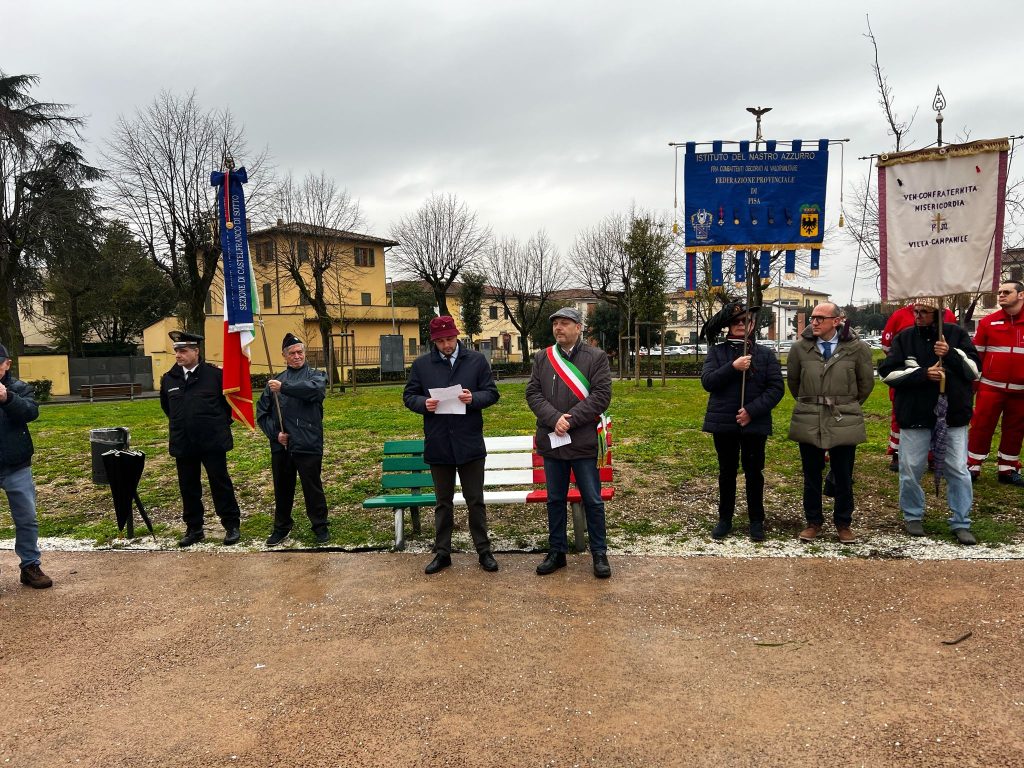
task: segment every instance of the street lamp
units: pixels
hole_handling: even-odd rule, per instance
[[[939,86],[937,84],[936,92],[933,101],[932,108],[936,111],[937,135],[937,143],[939,148],[943,146],[942,137],[942,126],[943,118],[942,111],[946,106],[946,101]]]

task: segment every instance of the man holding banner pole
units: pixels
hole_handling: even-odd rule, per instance
[[[527,403],[537,418],[536,450],[543,457],[547,491],[549,550],[545,559],[536,569],[537,575],[548,575],[565,566],[568,549],[567,528],[567,503],[571,472],[581,496],[586,514],[589,543],[593,559],[593,570],[596,578],[609,578],[611,573],[606,551],[605,505],[602,497],[600,460],[607,449],[608,420],[605,413],[611,401],[611,373],[607,355],[602,349],[587,345],[582,338],[582,317],[576,308],[565,307],[550,315],[555,344],[536,354],[526,393]]]

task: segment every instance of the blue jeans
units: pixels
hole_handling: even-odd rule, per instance
[[[570,481],[570,469],[575,476],[576,485],[581,494],[586,515],[590,550],[594,554],[606,554],[605,521],[605,506],[601,496],[601,481],[596,458],[586,458],[567,460],[545,457],[544,462],[548,499],[547,504],[550,551],[568,553],[567,527],[567,497]]]
[[[0,485],[6,493],[15,527],[15,552],[19,556],[21,568],[40,564],[40,551],[38,547],[38,526],[36,516],[36,491],[29,465],[15,470],[6,467],[0,468]]]
[[[901,429],[899,475],[899,496],[900,506],[906,521],[923,520],[925,509],[925,495],[920,482],[927,467],[931,433],[930,429]],[[948,522],[952,530],[969,528],[971,524],[970,513],[973,502],[973,490],[967,463],[968,426],[948,428],[944,475],[946,479],[946,495],[951,514]]]

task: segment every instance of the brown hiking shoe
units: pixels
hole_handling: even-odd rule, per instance
[[[821,525],[810,524],[799,535],[799,540],[806,542],[812,542],[816,540],[821,530]]]
[[[36,563],[25,567],[21,569],[20,582],[35,589],[42,589],[51,587],[53,583],[51,578],[46,575]]]
[[[837,536],[840,543],[845,544],[857,543],[857,538],[850,527],[841,527],[837,529]]]

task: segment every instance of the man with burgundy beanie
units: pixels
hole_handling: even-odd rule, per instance
[[[451,316],[439,316],[430,321],[430,336],[433,349],[413,362],[403,396],[405,407],[424,416],[424,460],[430,467],[436,494],[434,559],[425,567],[425,574],[435,574],[451,565],[451,542],[454,525],[454,492],[457,472],[468,510],[469,527],[481,566],[486,571],[498,571],[498,565],[493,556],[487,530],[483,488],[486,449],[484,444],[482,410],[498,401],[499,395],[487,359],[481,354],[459,343],[459,332]],[[458,399],[465,407],[465,414],[436,413],[440,401],[429,394],[431,389],[446,388],[456,385],[463,389]]]

